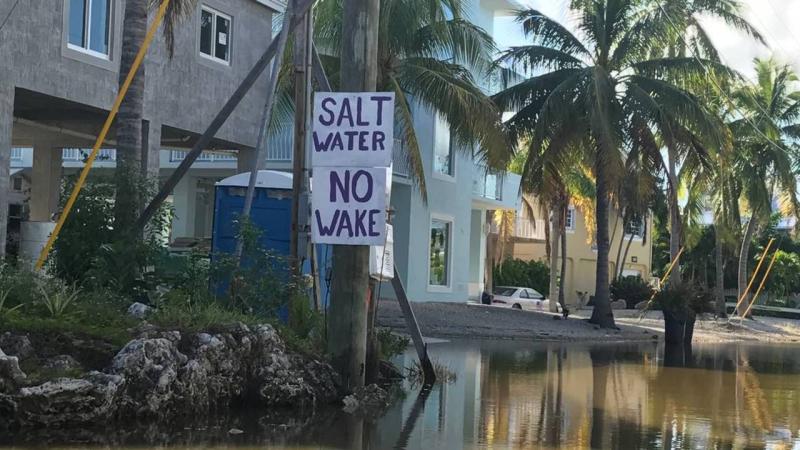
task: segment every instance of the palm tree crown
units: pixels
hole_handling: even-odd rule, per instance
[[[668,42],[672,32],[661,8],[652,2],[632,0],[573,0],[572,7],[577,14],[578,37],[561,24],[536,10],[523,11],[518,15],[526,35],[533,43],[509,49],[498,59],[506,74],[524,72],[536,74],[496,94],[495,99],[503,110],[517,111],[507,124],[513,136],[529,138],[531,155],[541,155],[529,160],[522,177],[531,177],[536,171],[533,161],[557,165],[568,160],[568,150],[577,149],[595,172],[597,194],[596,210],[598,258],[593,321],[604,326],[615,326],[608,302],[609,250],[608,216],[609,198],[623,173],[626,153],[635,151],[654,155],[660,151],[661,144],[704,149],[726,139],[724,127],[680,81],[706,76],[708,71],[730,73],[725,67],[713,61],[696,58],[663,56],[663,43]]]

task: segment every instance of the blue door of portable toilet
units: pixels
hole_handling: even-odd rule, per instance
[[[277,255],[290,256],[292,175],[286,172],[267,170],[260,170],[257,176],[254,195],[250,216],[251,223],[260,231],[259,242],[261,247]],[[212,233],[212,254],[228,253],[233,254],[235,250],[237,233],[237,223],[243,209],[246,192],[251,172],[245,172],[223,179],[215,184],[215,203]],[[325,308],[327,301],[327,284],[324,280],[328,269],[332,252],[325,245],[316,245],[321,283],[321,295]],[[306,263],[303,269],[305,273],[310,273],[310,264]]]

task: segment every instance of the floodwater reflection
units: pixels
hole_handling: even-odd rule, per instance
[[[702,449],[800,448],[800,347],[773,345],[702,345],[689,349],[665,349],[656,343],[587,345],[522,343],[510,341],[452,342],[429,346],[432,357],[458,374],[455,382],[424,391],[412,389],[381,417],[354,417],[335,409],[316,412],[314,416],[295,417],[280,411],[258,412],[247,411],[206,425],[132,427],[90,431],[84,430],[53,433],[49,430],[29,430],[18,435],[0,436],[0,445],[95,444],[113,448],[139,446],[223,448],[277,446],[286,448],[421,449],[570,448],[627,449]],[[411,351],[398,361],[408,366],[414,359]],[[232,436],[226,431],[235,426],[245,433]]]

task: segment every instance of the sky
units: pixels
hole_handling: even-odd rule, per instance
[[[800,0],[743,0],[745,16],[764,36],[769,48],[758,43],[751,38],[735,30],[732,30],[723,23],[709,19],[703,20],[704,25],[721,53],[722,61],[749,78],[753,77],[752,61],[756,57],[767,57],[772,53],[780,60],[791,64],[800,74],[800,27],[797,27],[797,19],[800,15]],[[510,46],[524,44],[525,40],[520,27],[511,17],[496,18],[494,25],[497,44],[502,49]],[[570,23],[570,14],[567,5],[570,0],[517,0],[521,3],[539,10],[563,23]]]

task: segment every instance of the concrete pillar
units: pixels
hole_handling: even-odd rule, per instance
[[[143,121],[142,132],[142,168],[145,179],[150,180],[158,180],[160,166],[161,134],[162,129],[161,124],[153,121]]]
[[[195,205],[196,201],[197,179],[187,175],[177,184],[172,194],[173,200],[174,215],[172,225],[172,238],[190,237],[194,237]]]
[[[62,148],[56,148],[51,142],[42,142],[34,144],[33,159],[29,221],[44,222],[52,221],[53,215],[57,213],[62,171]]]
[[[10,160],[12,145],[12,136],[14,105],[14,90],[13,85],[3,83],[6,85],[0,84],[0,258],[5,257],[6,251],[6,245],[8,214],[9,193],[10,183]]]
[[[256,154],[255,149],[251,148],[242,148],[238,150],[237,163],[237,173],[250,172],[255,165],[255,161],[254,161]]]

